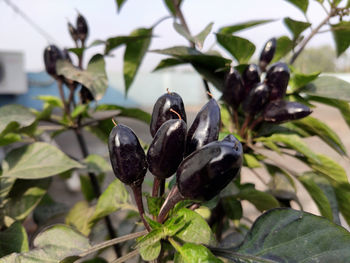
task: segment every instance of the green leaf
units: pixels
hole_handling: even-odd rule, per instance
[[[245,153],[243,157],[244,157],[244,166],[247,166],[249,168],[257,168],[261,167],[261,166],[260,162],[256,159],[254,155]]]
[[[153,72],[158,70],[175,66],[185,64],[188,62],[185,62],[179,59],[173,58],[168,58],[160,61],[159,63],[153,71]]]
[[[92,57],[88,64],[87,70],[81,70],[76,68],[69,62],[65,60],[59,60],[56,65],[56,69],[58,74],[64,76],[69,79],[76,81],[81,84],[88,88],[93,95],[96,100],[100,100],[103,96],[108,86],[107,73],[106,75],[104,58],[101,54],[97,54]]]
[[[57,148],[49,144],[41,142],[37,142],[13,150],[6,156],[2,163],[3,172],[1,177],[7,177],[27,179],[36,179],[48,177],[64,172],[73,168],[81,168],[82,166],[77,162],[71,159]]]
[[[9,193],[12,188],[14,184],[16,179],[14,178],[5,178],[0,176],[0,208],[2,203]]]
[[[37,99],[47,103],[48,104],[54,107],[58,107],[63,109],[64,107],[63,103],[60,98],[59,98],[55,96],[45,95],[41,95],[39,96],[38,96],[34,99]]]
[[[29,249],[28,239],[27,234],[25,229],[21,224],[20,222],[14,222],[9,228],[2,232],[0,232],[0,258],[12,253],[16,252],[18,253],[23,252],[27,252]]]
[[[86,166],[87,171],[92,173],[97,174],[106,173],[112,171],[112,169],[109,161],[99,155],[95,154],[90,154],[89,156],[85,158],[83,162]]]
[[[13,133],[8,133],[2,136],[0,136],[0,146],[5,146],[11,144],[15,142],[18,142],[22,140],[21,136],[19,134]]]
[[[199,49],[202,49],[204,44],[204,42],[207,37],[211,31],[213,26],[213,23],[209,23],[202,31],[195,36],[194,37],[195,42]]]
[[[117,179],[112,182],[102,194],[99,198],[96,207],[95,211],[90,220],[91,223],[95,223],[100,219],[128,205],[129,199],[129,195],[123,183]]]
[[[315,135],[319,137],[320,138],[341,155],[347,155],[346,149],[338,135],[326,124],[323,122],[317,119],[310,116],[307,117],[296,121],[293,121],[293,123],[307,132],[311,135]]]
[[[346,221],[349,226],[350,223],[350,208],[349,204],[350,200],[350,184],[348,183],[336,183],[331,181],[333,187],[335,191],[336,196],[339,208]]]
[[[330,179],[338,183],[348,183],[348,179],[345,171],[343,167],[338,164],[338,163],[331,159],[327,156],[319,154],[317,154],[317,159],[318,157],[319,162],[315,163],[313,161],[309,164],[314,170],[319,172],[323,174],[329,178]]]
[[[109,55],[111,51],[119,47],[124,44],[127,44],[133,42],[137,40],[141,40],[149,38],[151,36],[145,35],[141,35],[143,36],[118,36],[107,39],[106,41],[104,54],[107,55]]]
[[[176,212],[176,216],[183,216],[182,221],[186,223],[185,228],[178,232],[175,236],[185,242],[189,242],[197,244],[204,244],[208,245],[213,243],[213,235],[210,228],[205,220],[197,213],[187,208],[183,208]]]
[[[233,220],[239,220],[242,218],[243,214],[243,212],[241,202],[234,197],[232,196],[226,196],[221,199],[222,204],[225,212],[225,215],[229,218]]]
[[[332,25],[332,32],[333,36],[336,46],[337,56],[339,56],[348,49],[348,48],[350,44],[350,21],[343,21],[335,25]]]
[[[13,131],[22,127],[26,127],[31,125],[35,120],[35,115],[27,108],[23,106],[14,104],[10,104],[2,107],[0,107],[0,134]]]
[[[146,197],[147,199],[148,210],[151,215],[157,216],[159,214],[160,210],[161,207],[164,201],[164,198],[160,197],[153,197],[148,194]]]
[[[86,201],[80,201],[75,204],[66,216],[65,221],[66,224],[74,227],[85,236],[87,236],[90,234],[92,226],[94,226],[90,223],[90,219],[96,210],[92,207],[89,207],[89,203]]]
[[[142,247],[140,250],[140,254],[143,260],[148,261],[150,261],[156,259],[159,255],[161,251],[161,243],[162,242],[158,241],[148,246]]]
[[[157,53],[171,56],[175,58],[183,60],[185,62],[191,63],[198,73],[205,79],[211,82],[217,89],[221,90],[223,85],[223,81],[225,77],[225,72],[218,69],[229,68],[231,60],[226,59],[221,56],[215,55],[205,54],[195,49],[183,46],[176,46],[171,48],[160,50],[152,50]]]
[[[269,19],[271,20],[256,20],[245,22],[239,24],[223,27],[219,29],[219,32],[223,34],[230,34],[252,27],[260,25],[274,21],[275,20]]]
[[[293,35],[293,39],[297,39],[303,31],[307,29],[307,28],[311,26],[311,24],[307,22],[305,22],[294,20],[288,17],[287,17],[283,19],[284,23]]]
[[[178,252],[180,253],[181,259],[177,259],[177,262],[194,263],[192,262],[211,263],[222,263],[224,262],[214,256],[209,249],[201,245],[189,243],[185,243],[182,247],[177,247]]]
[[[153,28],[140,28],[135,30],[131,34],[131,36],[148,36],[148,38],[137,40],[126,44],[126,48],[124,54],[124,72],[125,94],[127,95],[129,89],[134,79],[145,54],[146,53],[151,42],[151,36]]]
[[[47,225],[48,221],[50,220],[67,213],[69,209],[67,205],[62,203],[55,202],[48,194],[45,194],[38,205],[34,210],[33,215],[34,222],[39,226]]]
[[[252,228],[247,235],[244,242],[236,252],[231,249],[211,249],[215,255],[239,262],[255,262],[268,263],[289,262],[317,262],[321,263],[336,262],[348,262],[350,257],[350,235],[348,231],[324,218],[320,217],[304,212],[291,209],[280,208],[271,210],[260,216],[255,222]]]
[[[194,37],[191,36],[182,24],[180,24],[175,22],[174,21],[173,26],[176,32],[182,36],[187,40],[194,43],[195,41]]]
[[[272,62],[276,62],[280,60],[288,54],[293,48],[294,44],[292,40],[289,37],[285,36],[281,36],[283,37],[279,37],[276,42],[276,47],[275,54],[273,58]]]
[[[314,96],[322,97],[332,99],[337,99],[346,101],[350,102],[350,83],[342,80],[338,78],[330,76],[320,76],[313,82],[307,85],[302,91],[303,92],[309,95]]]
[[[116,0],[118,12],[120,12],[123,5],[125,4],[126,0]]]
[[[306,157],[315,162],[315,163],[319,163],[319,160],[317,155],[303,142],[299,136],[292,134],[275,134],[269,137],[261,137],[256,140],[259,141],[271,141],[275,143],[282,143],[287,147],[296,151],[302,154]]]
[[[309,1],[307,0],[285,0],[287,1],[295,6],[299,9],[304,13],[306,13],[308,8]]]
[[[163,0],[164,3],[170,12],[175,18],[176,16],[176,9],[174,5],[174,1],[172,0]],[[177,1],[177,2],[179,6],[179,9],[183,1],[181,0]]]
[[[316,204],[321,214],[321,215],[325,217],[331,221],[333,221],[333,215],[331,205],[327,197],[323,191],[319,186],[319,184],[328,184],[330,186],[326,179],[323,178],[314,173],[305,173],[301,176],[297,178],[303,185],[306,189]]]
[[[2,214],[10,217],[16,220],[24,220],[33,210],[40,202],[46,193],[50,183],[50,179],[41,179],[39,180],[16,180],[16,181],[8,195],[8,199],[4,206],[0,215],[1,216]]]
[[[294,69],[292,74],[291,77],[289,84],[292,86],[294,92],[295,92],[302,88],[306,85],[315,80],[319,76],[320,72],[316,72],[309,74],[305,74],[297,72]]]
[[[86,114],[88,109],[89,109],[89,105],[87,104],[82,104],[80,105],[79,105],[75,108],[71,114],[71,117],[74,119],[84,114],[84,115]]]
[[[238,194],[235,195],[235,197],[242,200],[246,200],[253,204],[259,211],[263,211],[274,208],[279,207],[279,203],[273,196],[269,194],[255,189],[254,186],[248,184],[246,185],[242,185]]]
[[[342,100],[334,99],[323,97],[313,96],[309,96],[308,98],[309,100],[318,102],[337,108],[341,113],[348,126],[350,127],[350,103]]]
[[[151,115],[147,112],[137,108],[129,108],[116,105],[100,104],[96,109],[96,111],[102,111],[117,110],[121,111],[117,114],[117,116],[124,117],[133,118],[144,122],[147,124],[149,124],[151,120]],[[110,119],[107,120],[111,123]],[[108,133],[108,135],[110,131],[109,129]]]
[[[255,51],[255,45],[248,40],[240,37],[231,35],[221,34],[216,34],[216,35],[218,43],[223,47],[241,64],[247,63]]]
[[[33,243],[35,248],[28,252],[20,253],[14,253],[7,257],[0,259],[0,263],[29,263],[33,262],[37,263],[58,262],[63,259],[69,256],[79,254],[83,252],[91,247],[87,238],[82,235],[76,231],[67,226],[63,225],[55,225],[57,226],[52,226],[46,229],[42,232],[35,238]]]

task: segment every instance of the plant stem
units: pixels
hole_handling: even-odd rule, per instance
[[[189,35],[191,35],[191,33],[188,26],[181,9],[179,0],[173,0],[174,8],[175,6],[176,15],[179,19],[181,24]],[[202,78],[206,92],[208,100],[209,100],[213,97],[210,96],[211,93],[209,85],[206,79]],[[194,42],[189,40],[190,44],[191,47],[195,49],[196,49],[195,44]]]
[[[83,157],[86,158],[89,154],[86,143],[80,128],[79,127],[80,122],[78,122],[78,128],[74,129],[74,131],[78,141]],[[95,174],[90,172],[88,175],[96,198],[98,198],[101,194],[99,183]],[[113,227],[110,217],[107,215],[108,216],[104,217],[105,222],[110,238],[114,238],[117,236],[116,232]],[[121,250],[119,245],[114,245],[113,247],[115,252],[117,256],[121,256]]]
[[[261,116],[259,117],[253,121],[251,125],[249,127],[250,130],[253,130],[256,126],[256,125],[260,124],[263,120],[263,116]]]
[[[112,261],[111,263],[121,263],[127,261],[129,259],[134,257],[139,254],[139,253],[138,249],[135,250],[122,257],[118,258],[117,259]]]
[[[165,221],[166,217],[171,209],[180,201],[184,200],[184,198],[179,191],[179,190],[176,184],[171,190],[163,204],[160,210],[157,221],[160,223],[162,223]]]
[[[61,79],[57,78],[56,80],[58,87],[59,92],[61,99],[62,102],[64,106],[64,109],[65,113],[69,119],[70,113],[69,107],[65,99],[64,91],[63,90],[63,81]]]
[[[164,193],[165,189],[165,184],[166,180],[164,179],[162,179],[160,185],[159,192],[159,196],[162,197]]]
[[[248,116],[247,115],[240,131],[240,135],[243,139],[244,135],[246,129],[249,124],[249,123],[253,117],[250,113]]]
[[[314,29],[312,31],[309,36],[304,39],[300,45],[299,49],[295,52],[290,60],[289,64],[291,64],[292,65],[303,50],[308,43],[318,32],[323,26],[329,22],[330,18],[334,16],[336,11],[332,10],[331,11],[321,23]]]
[[[154,177],[153,186],[152,193],[152,197],[158,197],[159,189],[162,179],[155,176]]]
[[[149,232],[145,230],[143,231],[142,231],[130,234],[120,237],[109,240],[96,245],[92,247],[88,250],[80,254],[79,253],[79,257],[84,257],[92,253],[100,250],[101,249],[114,245],[142,236],[147,234]]]
[[[142,189],[141,185],[130,185],[131,189],[132,189],[136,204],[142,221],[145,227],[150,233],[151,229],[147,221],[145,220],[144,215],[145,214],[143,205],[142,196]]]
[[[85,44],[86,43],[82,42],[81,47],[83,50],[80,56],[79,57],[78,67],[82,70],[83,69],[82,65],[83,67],[83,56],[84,52]]]

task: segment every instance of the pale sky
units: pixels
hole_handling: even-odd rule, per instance
[[[106,39],[114,36],[127,35],[134,29],[141,27],[149,27],[162,17],[169,15],[161,0],[128,0],[119,14],[116,10],[115,0],[10,0],[15,4],[35,22],[51,35],[59,47],[74,47],[67,29],[67,18],[75,25],[76,9],[80,11],[88,21],[90,30],[88,44],[97,39]],[[191,31],[194,35],[201,31],[209,22],[214,22],[213,31],[206,41],[204,51],[213,45],[215,40],[214,33],[221,27],[251,20],[274,18],[275,22],[244,31],[238,34],[252,41],[257,47],[256,57],[263,45],[269,38],[290,35],[280,19],[287,16],[294,19],[305,21],[304,14],[286,1],[281,0],[185,0],[182,8]],[[39,71],[43,69],[42,54],[44,48],[48,45],[48,41],[31,27],[27,22],[7,5],[4,0],[0,0],[0,51],[22,51],[25,55],[25,68],[29,71]],[[176,33],[172,26],[172,19],[168,19],[159,25],[154,32],[157,37],[152,40],[151,49],[166,48],[175,45],[188,45],[187,41]],[[324,11],[316,1],[310,0],[308,17],[316,26],[325,16]],[[107,58],[107,70],[112,71],[122,71],[123,48],[119,48],[114,54],[114,58]],[[140,71],[151,71],[164,56],[153,54],[147,54]],[[324,33],[315,37],[309,46],[328,44],[334,46],[331,33]],[[89,50],[90,54],[98,52],[99,48]]]

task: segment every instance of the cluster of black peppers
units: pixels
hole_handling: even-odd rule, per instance
[[[163,223],[168,213],[179,201],[187,199],[198,202],[211,199],[216,195],[232,180],[239,174],[242,164],[242,144],[232,135],[227,135],[222,141],[218,141],[221,120],[220,109],[216,101],[212,97],[202,108],[187,132],[186,115],[182,99],[178,94],[168,92],[160,97],[154,105],[150,129],[153,140],[146,155],[137,137],[131,129],[121,124],[117,124],[110,133],[108,144],[111,163],[116,177],[124,183],[130,186],[134,193],[135,199],[146,227],[150,229],[143,217],[144,212],[142,204],[141,192],[141,185],[144,179],[147,169],[154,175],[154,182],[152,196],[156,197],[163,195],[165,179],[176,173],[176,184],[171,190],[161,208],[157,220]]]
[[[226,104],[232,108],[236,127],[239,127],[238,111],[240,104],[245,116],[243,124],[240,130],[240,135],[243,137],[247,128],[252,130],[263,121],[278,124],[285,122],[302,118],[311,114],[311,110],[306,106],[300,103],[283,100],[285,95],[290,77],[290,72],[287,64],[280,62],[273,63],[268,69],[267,67],[272,60],[274,56],[276,48],[276,39],[272,37],[265,45],[260,55],[259,62],[259,66],[255,64],[248,64],[241,74],[233,67],[227,75],[223,89],[222,99]],[[261,73],[267,70],[264,80],[261,82]]]
[[[67,85],[73,93],[77,85],[77,83],[65,78],[61,75],[57,74],[56,66],[58,60],[66,60],[72,64],[72,61],[69,55],[69,51],[66,49],[61,50],[55,45],[53,44],[46,47],[44,51],[44,61],[46,72],[53,77],[56,81],[61,81]],[[79,13],[76,19],[76,24],[75,28],[69,21],[68,24],[68,30],[72,38],[75,43],[76,48],[84,48],[86,40],[87,39],[89,30],[87,22],[83,15]],[[86,104],[95,99],[89,89],[84,86],[82,86],[79,92],[82,104]],[[80,59],[78,68],[82,69],[81,60]]]

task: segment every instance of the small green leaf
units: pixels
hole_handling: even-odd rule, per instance
[[[50,179],[42,179],[38,180],[16,180],[16,181],[8,195],[8,200],[2,209],[4,215],[6,215],[16,220],[24,220],[33,210],[40,202],[46,193],[48,188],[50,184]],[[0,212],[0,217],[2,214]]]
[[[143,260],[148,261],[150,261],[156,259],[159,255],[161,251],[161,243],[162,242],[158,241],[148,246],[142,247],[140,250],[140,254]]]
[[[307,28],[311,26],[311,24],[307,22],[305,22],[294,20],[288,17],[287,17],[283,19],[284,23],[288,28],[293,35],[293,39],[297,39],[303,31],[307,29]]]
[[[189,263],[197,262],[206,263],[224,263],[220,259],[214,256],[209,249],[204,246],[196,244],[189,243],[185,243],[182,247],[177,248],[177,249],[181,256],[181,259],[176,259],[178,263],[180,261],[178,260],[182,260],[182,262]]]
[[[183,216],[183,220],[186,224],[183,230],[177,233],[175,236],[185,242],[189,242],[199,244],[213,244],[213,235],[210,228],[205,220],[197,213],[187,208],[183,208],[176,212],[176,216]]]
[[[347,155],[346,150],[346,149],[338,135],[326,124],[320,120],[310,116],[307,117],[293,122],[293,123],[307,132],[311,135],[315,135],[319,137],[320,138],[341,155]]]
[[[323,191],[318,185],[321,183],[328,183],[326,182],[328,181],[314,173],[304,173],[303,175],[298,177],[298,179],[303,185],[306,189],[316,204],[321,214],[321,215],[325,217],[331,221],[333,221],[333,215],[331,206],[329,201],[327,197]]]
[[[285,0],[289,2],[295,6],[299,9],[304,13],[306,13],[308,8],[309,1],[307,0]]]
[[[175,18],[176,16],[176,9],[174,5],[174,1],[172,0],[163,0],[164,3],[170,12]],[[178,5],[179,9],[180,8],[183,1],[182,0],[178,0],[180,1],[177,1]]]
[[[123,5],[125,4],[126,0],[116,0],[116,1],[118,12],[120,12]]]
[[[350,106],[349,102],[348,102],[341,100],[323,97],[313,96],[308,96],[309,100],[319,102],[330,106],[338,109],[341,113],[345,121],[350,128]]]
[[[89,207],[89,205],[87,201],[80,201],[75,204],[66,216],[65,221],[66,224],[74,227],[80,232],[84,235],[87,236],[90,234],[92,226],[94,226],[90,223],[90,219],[96,210],[92,207]]]
[[[8,154],[3,161],[2,164],[3,171],[2,176],[7,177],[27,179],[35,179],[49,177],[64,172],[73,168],[81,168],[82,166],[77,162],[71,159],[57,148],[49,144],[41,142],[38,142],[15,149]]]
[[[335,43],[336,44],[337,56],[339,56],[348,49],[348,48],[350,44],[350,21],[343,21],[335,25],[332,25],[332,32]]]
[[[151,230],[148,234],[139,238],[138,237],[136,248],[140,248],[141,249],[152,245],[156,243],[167,236],[164,230],[164,228],[158,228]]]
[[[306,85],[315,80],[319,76],[320,72],[316,72],[309,74],[307,74],[299,73],[294,70],[293,71],[293,75],[292,73],[290,81],[289,83],[292,87],[295,92],[299,90],[305,86]]]
[[[107,39],[105,45],[105,49],[104,53],[105,55],[109,55],[111,51],[121,46],[121,45],[136,41],[136,40],[140,40],[145,39],[150,37],[147,35],[143,36],[143,35],[141,36],[118,36]]]
[[[2,136],[0,136],[0,146],[4,146],[17,142],[21,141],[22,139],[20,135],[15,133],[8,133]]]
[[[20,253],[14,253],[6,257],[0,259],[0,263],[25,263],[34,262],[38,263],[57,262],[69,256],[79,254],[84,251],[91,247],[87,238],[82,235],[76,231],[67,226],[63,225],[55,225],[47,228],[37,236],[34,240],[34,248],[28,252]]]
[[[91,58],[88,64],[87,70],[81,70],[76,68],[69,62],[65,60],[59,60],[56,65],[56,69],[58,74],[64,76],[69,79],[76,81],[81,84],[88,88],[93,95],[96,100],[100,100],[103,96],[108,86],[107,73],[106,75],[104,58],[101,54],[97,54]]]
[[[211,31],[213,26],[213,23],[209,23],[202,31],[195,36],[194,37],[195,42],[199,49],[202,49],[204,44],[204,42],[207,37]]]
[[[180,24],[175,22],[174,21],[173,26],[176,32],[182,36],[189,41],[194,43],[195,41],[194,37],[191,36],[182,24]]]
[[[244,166],[247,166],[249,168],[257,168],[261,167],[261,166],[260,162],[256,159],[254,155],[245,153],[243,157],[244,157]]]
[[[256,20],[245,22],[239,24],[223,27],[219,29],[219,32],[223,34],[232,34],[236,32],[256,26],[275,21],[270,19],[271,20]]]
[[[271,141],[275,143],[282,143],[287,147],[296,151],[302,154],[311,160],[312,160],[316,163],[320,163],[318,157],[301,139],[298,135],[290,134],[275,134],[269,137],[261,137],[256,140],[261,141]]]
[[[24,127],[30,126],[35,120],[35,115],[31,113],[31,111],[27,108],[23,106],[14,104],[10,104],[2,107],[0,107],[0,134],[5,132],[9,132],[14,131],[19,128]]]
[[[241,64],[247,63],[255,51],[255,45],[248,40],[240,37],[231,35],[221,34],[217,33],[219,34],[216,34],[218,43],[223,47]]]
[[[92,173],[97,174],[106,173],[112,171],[111,166],[109,161],[99,155],[95,154],[90,154],[89,156],[85,158],[83,162],[86,166],[87,171]]]
[[[188,62],[185,62],[179,59],[173,58],[168,58],[160,61],[159,63],[153,71],[157,71],[158,70],[175,66],[185,64]]]
[[[137,108],[129,108],[116,105],[100,104],[96,109],[96,111],[102,111],[117,110],[121,111],[117,114],[117,116],[124,117],[133,118],[144,122],[147,124],[149,124],[151,120],[151,115],[147,112]],[[107,120],[111,123],[110,119]],[[108,133],[108,135],[110,131],[109,129]]]
[[[28,239],[27,234],[25,229],[21,224],[20,222],[14,222],[9,228],[2,232],[0,232],[0,257],[3,257],[9,254],[16,252],[18,253],[23,252],[27,252],[29,249]]]
[[[117,179],[112,182],[102,194],[99,198],[96,207],[95,211],[93,215],[90,219],[90,223],[94,223],[105,216],[118,210],[129,204],[129,195],[123,184]]]
[[[89,105],[87,104],[83,104],[79,105],[75,108],[71,114],[71,117],[75,119],[76,118],[82,115],[86,115],[87,113],[88,108],[89,110]]]
[[[149,195],[147,195],[147,200],[148,210],[151,215],[157,216],[159,214],[160,210],[161,207],[164,201],[164,198],[160,197],[153,197]]]
[[[338,78],[330,76],[320,76],[314,81],[306,86],[302,91],[308,95],[322,97],[332,99],[337,99],[346,101],[350,102],[350,83],[342,80]]]
[[[124,72],[125,94],[127,95],[129,89],[134,79],[145,54],[146,53],[151,42],[152,28],[141,28],[134,30],[131,34],[131,36],[148,36],[148,38],[137,40],[126,44],[126,48],[124,54]]]
[[[253,185],[242,185],[238,194],[235,195],[237,199],[246,200],[253,204],[259,211],[263,211],[274,208],[279,207],[279,204],[277,200],[271,195],[267,193],[260,191],[256,190]]]
[[[43,95],[39,95],[41,96],[36,96],[38,97],[34,98],[42,101],[45,102],[54,107],[58,107],[63,109],[64,106],[60,98],[56,97],[57,96]]]
[[[280,60],[288,54],[293,48],[294,43],[293,42],[290,38],[286,36],[282,36],[277,39],[276,45],[276,49],[275,54],[273,58],[272,62],[276,62]]]
[[[233,220],[239,220],[242,218],[243,214],[242,206],[240,201],[236,200],[238,199],[232,196],[226,196],[228,197],[223,197],[221,200],[225,213],[225,215],[229,218]]]
[[[350,200],[350,184],[348,183],[339,183],[331,182],[336,194],[337,202],[339,209],[344,217],[348,225],[349,223],[350,225],[350,208],[349,204]]]

